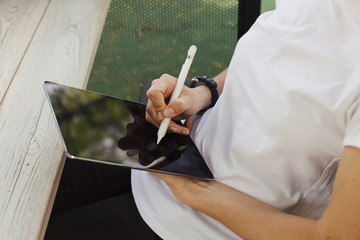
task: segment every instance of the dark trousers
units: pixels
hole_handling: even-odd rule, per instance
[[[135,204],[133,196],[131,192],[130,169],[108,165],[82,161],[78,160],[67,159],[60,182],[53,209],[45,236],[45,240],[79,240],[83,239],[90,240],[156,240],[160,239],[143,220],[140,215]]]

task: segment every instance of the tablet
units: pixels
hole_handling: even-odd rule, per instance
[[[75,88],[51,82],[44,82],[44,88],[63,142],[67,157],[80,160],[89,161],[149,171],[153,171],[204,179],[213,179],[213,176],[190,137],[173,133],[167,133],[160,143],[156,144],[158,129],[145,120],[145,105],[143,104],[116,98],[85,90]]]

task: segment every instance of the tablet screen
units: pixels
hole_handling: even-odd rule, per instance
[[[172,133],[167,133],[160,143],[156,144],[158,129],[145,120],[145,105],[92,92],[45,81],[44,86],[64,143],[65,150],[68,156],[76,159],[92,161],[146,170],[164,171],[169,173],[180,174],[196,177],[212,179],[212,175],[190,137]]]

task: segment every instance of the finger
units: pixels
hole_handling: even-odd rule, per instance
[[[184,125],[187,129],[191,130],[193,125],[193,122],[191,118],[190,117],[186,119]]]
[[[156,112],[162,111],[165,107],[166,106],[164,94],[161,90],[155,89],[154,88],[150,88],[147,92],[146,94],[149,100],[152,104],[151,107],[155,109],[153,110]]]
[[[146,121],[150,122],[150,123],[156,127],[159,127],[161,123],[161,121],[157,116],[157,115],[153,109],[151,108],[147,108],[147,112],[145,116]],[[189,133],[189,131],[187,128],[180,125],[179,125],[173,121],[170,121],[168,129],[168,132],[172,132],[181,134],[186,135],[190,134]]]
[[[146,108],[146,120],[150,122],[154,121],[155,122],[159,122],[163,119],[157,119],[159,118],[159,114],[156,111],[151,100],[148,100]],[[153,121],[150,121],[151,120]]]
[[[158,128],[160,126],[160,122],[158,121],[156,120],[158,119],[154,119],[148,114],[147,113],[145,117],[146,121],[147,121],[153,125]]]
[[[171,94],[176,81],[176,78],[166,74],[163,74],[160,79],[155,80],[152,82],[152,86],[150,88],[147,92],[147,96],[150,101],[151,101],[156,112],[162,111],[165,107],[166,106],[165,99],[169,97]]]
[[[176,124],[174,121],[171,121],[169,125],[168,130],[169,131],[180,134],[184,135],[188,135],[190,134],[190,130],[187,127]]]
[[[183,99],[179,98],[171,102],[166,107],[163,112],[164,117],[171,118],[172,118],[181,114],[185,111],[185,105]]]

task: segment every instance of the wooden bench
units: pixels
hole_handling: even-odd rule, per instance
[[[86,86],[88,77],[96,51],[109,5],[110,0],[9,0],[1,0],[0,5],[0,239],[4,240],[37,239],[43,239],[64,162],[63,148],[43,90],[42,82],[47,80],[82,88]]]
[[[0,7],[0,240],[42,239],[44,235],[58,185],[65,159],[62,145],[44,93],[42,81],[51,81],[85,89],[95,55],[110,2],[110,0],[0,0]],[[260,0],[239,0],[239,37],[246,31],[257,16],[260,8]]]

